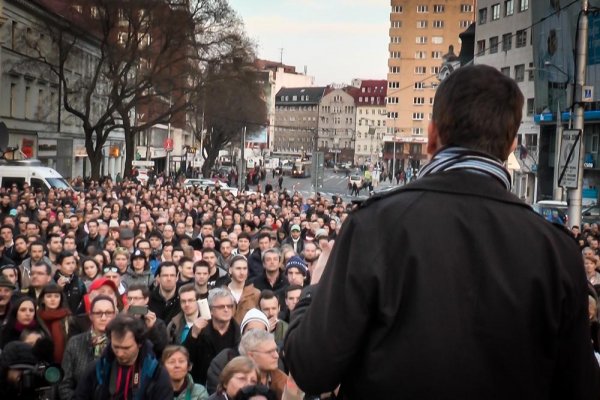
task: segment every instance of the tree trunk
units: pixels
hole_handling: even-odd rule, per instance
[[[100,173],[102,157],[102,152],[97,152],[95,151],[90,154],[88,151],[88,156],[90,160],[91,166],[91,176],[92,180],[94,180],[98,181],[100,177]]]
[[[136,134],[132,133],[129,128],[129,132],[125,131],[125,162],[124,177],[130,177],[132,169],[132,163],[135,159],[136,148],[135,143],[135,138]]]
[[[219,150],[215,149],[211,146],[206,148],[207,152],[207,155],[205,159],[204,163],[202,167],[202,171],[203,177],[207,178],[211,178],[210,173],[215,163]]]

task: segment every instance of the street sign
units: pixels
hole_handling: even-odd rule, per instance
[[[581,142],[580,138],[582,130],[574,129],[572,130],[563,130],[561,138],[561,142],[559,158],[559,180],[558,185],[567,188],[574,189],[578,187],[579,167],[580,150]]]
[[[136,160],[134,161],[132,161],[132,166],[137,167],[154,167],[155,162],[150,160],[151,161],[142,160],[144,161]]]

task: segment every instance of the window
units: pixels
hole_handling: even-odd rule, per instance
[[[417,13],[427,13],[428,11],[428,6],[426,5],[417,5]]]
[[[392,13],[402,13],[403,11],[403,6],[399,5],[395,6],[392,6]]]
[[[491,19],[492,21],[501,19],[500,18],[500,4],[498,3],[491,6],[492,19],[491,17]]]
[[[427,28],[428,24],[426,20],[419,20],[421,21],[417,21],[417,27],[418,29],[422,29]]]
[[[416,113],[412,113],[412,119],[415,120],[423,120],[424,118],[424,113],[422,112],[414,112]]]
[[[401,28],[402,26],[402,21],[392,21],[392,28]]]
[[[432,44],[443,44],[443,37],[441,36],[433,36],[432,39]]]
[[[119,32],[118,35],[117,40],[120,45],[124,45],[126,44],[128,39],[128,35],[127,32]]]
[[[510,77],[510,67],[502,67],[500,70],[500,72],[509,77]]]
[[[425,59],[426,57],[426,52],[420,51],[419,51],[415,53],[415,59]]]
[[[527,43],[527,31],[525,30],[518,30],[516,34],[516,48],[518,48],[525,47]]]
[[[426,67],[424,66],[418,66],[416,67],[415,68],[415,74],[425,74],[426,72]]]
[[[17,106],[17,84],[11,82],[10,87],[10,116],[16,116]]]
[[[527,101],[527,116],[530,116],[534,114],[534,98],[528,98]]]
[[[397,36],[393,36],[390,38],[390,42],[394,44],[398,44],[401,43],[401,37]]]
[[[427,44],[427,37],[425,36],[417,36],[416,39],[416,43],[419,44]]]
[[[423,128],[412,128],[412,134],[415,135],[422,135],[423,133]]]
[[[439,74],[440,68],[439,66],[433,66],[435,67],[431,67],[431,74],[437,74],[435,75]]]
[[[398,102],[399,98],[397,97],[388,97],[388,104],[398,104]]]
[[[391,66],[393,67],[390,67],[390,73],[395,74],[400,73],[400,67],[395,66]]]
[[[440,51],[432,51],[431,54],[431,58],[434,59],[441,59],[443,55],[444,54]]]
[[[471,13],[473,10],[473,8],[471,4],[461,4],[460,11],[462,13]]]
[[[444,21],[442,20],[434,20],[433,23],[433,27],[436,28],[443,28],[444,26]]]
[[[392,81],[388,82],[388,87],[391,89],[398,89],[400,86],[400,82],[396,81]]]
[[[419,81],[420,82],[415,82],[414,85],[414,89],[419,90],[425,89],[424,88],[424,83]]]
[[[519,64],[521,65],[516,65],[514,69],[515,69],[515,76],[514,78],[516,82],[522,82],[524,81],[525,65],[523,64]]]
[[[459,23],[459,27],[462,28],[468,28],[471,23],[471,21],[467,20],[461,20]]]
[[[413,104],[416,105],[424,105],[425,103],[425,98],[423,97],[414,97],[413,100]]]
[[[397,51],[394,51],[390,52],[390,58],[395,58],[397,59],[401,58],[401,52]]]
[[[438,4],[433,6],[433,12],[436,13],[443,13],[445,10],[445,6],[443,5]]]
[[[481,56],[485,54],[485,40],[481,40],[477,41],[477,50],[476,54],[477,56]]]
[[[508,33],[510,34],[504,34],[502,37],[502,51],[506,52],[512,49],[512,34]]]
[[[530,81],[534,81],[534,66],[532,62],[529,63],[528,74],[528,80]]]
[[[480,25],[485,24],[487,21],[487,8],[483,8],[479,10],[479,17],[478,21]]]
[[[490,52],[490,54],[494,54],[498,52],[498,38],[496,35],[495,37],[491,37],[489,40]]]
[[[514,14],[514,0],[505,0],[504,5],[504,16],[510,16]]]
[[[523,12],[529,9],[529,0],[519,0],[519,12]]]

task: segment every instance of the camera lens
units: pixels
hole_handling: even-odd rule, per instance
[[[48,383],[53,384],[59,383],[62,379],[63,374],[60,368],[54,366],[50,366],[48,367],[47,367],[44,373],[44,377]]]

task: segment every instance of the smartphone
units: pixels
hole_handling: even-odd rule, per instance
[[[199,299],[201,300],[197,300],[197,302],[199,309],[200,313],[200,317],[204,319],[209,320],[211,319],[210,307],[209,307],[207,299]]]
[[[128,309],[128,314],[145,316],[148,312],[148,306],[146,305],[142,306],[130,306]]]

